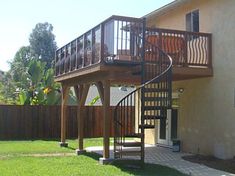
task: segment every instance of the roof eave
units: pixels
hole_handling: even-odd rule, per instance
[[[155,10],[149,13],[142,17],[143,18],[148,18],[146,19],[153,17],[153,16],[155,17],[160,16],[179,6],[183,4],[187,1],[190,1],[188,0],[176,0],[172,2],[163,6],[162,7]]]

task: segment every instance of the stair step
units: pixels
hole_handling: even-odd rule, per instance
[[[142,127],[145,129],[150,129],[155,128],[155,125],[143,124],[145,125],[139,125],[139,128],[143,128]]]
[[[143,117],[145,120],[149,120],[160,119],[165,119],[166,117],[165,116],[157,115],[143,115]]]
[[[143,108],[144,111],[147,111],[147,110],[162,110],[162,109],[165,109],[163,107],[160,107],[160,106],[145,106]],[[166,108],[165,108],[166,109]]]
[[[116,154],[119,155],[132,156],[141,155],[141,150],[123,150],[121,151],[115,151]]]
[[[148,93],[155,92],[153,93],[157,92],[161,92],[168,93],[168,89],[164,89],[154,88],[144,88],[145,93]]]
[[[167,100],[167,97],[144,97],[144,101],[148,101],[146,102],[151,101],[158,101]]]
[[[135,141],[131,142],[127,142],[117,143],[118,145],[122,145],[124,147],[140,147],[141,146],[141,142],[138,142]]]
[[[140,133],[134,133],[132,134],[125,135],[125,137],[129,137],[140,138],[144,135]]]
[[[158,79],[154,79],[156,80],[153,80],[150,84],[152,83],[153,85],[154,83],[157,84],[161,82],[162,81]],[[148,79],[147,77],[146,80]],[[165,86],[164,88],[166,88]]]

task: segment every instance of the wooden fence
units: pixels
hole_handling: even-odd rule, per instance
[[[0,105],[0,140],[10,140],[33,139],[41,139],[60,138],[60,106],[26,106],[4,105]],[[85,119],[84,122],[84,136],[88,138],[91,137],[101,137],[103,133],[103,113],[102,106],[86,106],[84,112]],[[67,114],[68,119],[67,124],[67,138],[76,138],[78,129],[77,120],[77,106],[68,106]],[[111,125],[110,135],[113,136],[113,117],[114,107],[111,107],[110,110],[112,115],[110,127]],[[134,127],[130,127],[134,129]]]

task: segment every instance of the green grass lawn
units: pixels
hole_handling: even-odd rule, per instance
[[[77,146],[76,140],[68,140],[69,144],[69,148],[60,148],[57,141],[45,141],[39,140],[35,141],[0,141],[0,175],[3,176],[47,176],[65,176],[92,175],[96,176],[103,175],[145,175],[168,176],[179,176],[184,175],[177,171],[166,167],[153,164],[145,164],[143,168],[131,168],[127,166],[132,164],[132,161],[120,162],[114,162],[109,165],[102,165],[98,164],[99,155],[92,153],[86,153],[82,155],[76,156],[66,156],[67,153],[75,153],[74,150]],[[102,140],[99,138],[85,139],[85,146],[95,146],[102,145]],[[27,156],[27,154],[47,154],[61,153],[65,153],[65,156],[43,156],[38,157],[32,156]]]
[[[0,155],[6,154],[13,155],[23,154],[44,153],[74,153],[74,151],[78,146],[77,140],[68,140],[65,142],[68,142],[69,146],[68,148],[59,147],[59,142],[55,140],[56,141],[51,140],[45,141],[47,140],[35,140],[33,141],[0,141]],[[102,146],[103,144],[102,139],[100,138],[93,138],[91,139],[85,139],[84,142],[84,147],[95,146]]]

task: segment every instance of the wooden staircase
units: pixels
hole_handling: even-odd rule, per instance
[[[144,30],[145,28],[143,23],[143,34],[138,36],[142,41],[143,45],[142,50],[142,56],[141,68],[140,72],[135,73],[140,74],[141,78],[142,85],[122,99],[117,105],[115,109],[114,116],[114,127],[115,131],[114,142],[114,158],[119,159],[133,157],[138,158],[144,163],[144,147],[145,129],[150,129],[155,128],[156,121],[160,119],[165,119],[167,116],[167,109],[171,109],[171,98],[172,86],[171,88],[172,80],[172,61],[170,57],[161,50],[154,44],[145,40],[148,34],[148,32]],[[134,126],[134,130],[130,130],[130,126]]]

